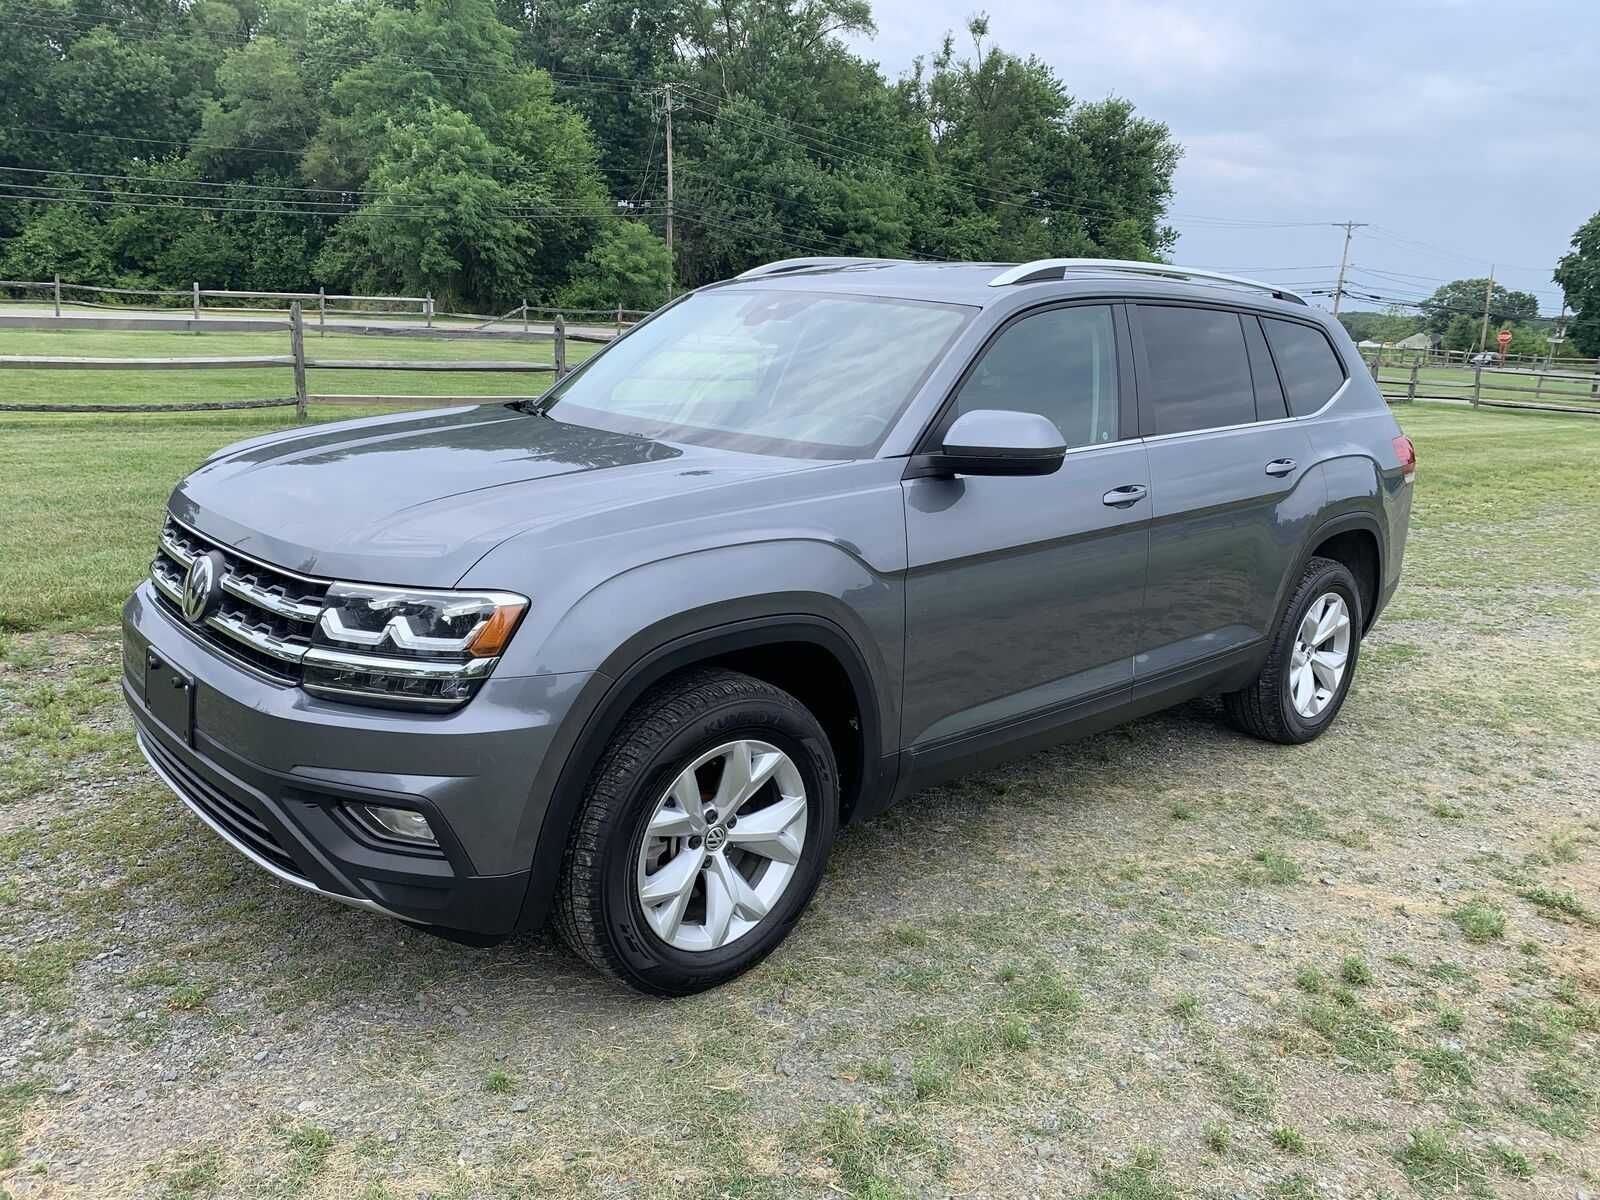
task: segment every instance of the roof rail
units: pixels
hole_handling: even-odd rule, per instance
[[[786,259],[754,267],[738,275],[738,280],[778,275],[810,270],[820,270],[879,265],[890,265],[906,261],[887,258],[859,257],[831,257],[824,256]]]
[[[989,285],[994,287],[1065,278],[1068,273],[1074,271],[1127,274],[1216,283],[1266,292],[1279,299],[1294,301],[1304,305],[1308,303],[1303,296],[1275,284],[1211,271],[1133,260],[1069,258],[1040,259],[1010,267],[989,281]]]

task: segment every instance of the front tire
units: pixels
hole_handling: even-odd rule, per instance
[[[591,778],[565,854],[556,907],[556,926],[565,943],[597,969],[642,992],[679,997],[716,986],[755,966],[788,935],[817,887],[836,831],[839,796],[837,768],[831,746],[817,719],[795,697],[752,676],[706,667],[675,676],[652,689],[631,710]]]
[[[1343,705],[1357,665],[1364,616],[1359,585],[1348,568],[1336,560],[1316,557],[1310,559],[1275,631],[1268,659],[1255,679],[1243,689],[1223,696],[1225,714],[1237,728],[1260,738],[1286,745],[1310,742],[1330,726]]]

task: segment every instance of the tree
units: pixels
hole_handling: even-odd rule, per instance
[[[1402,311],[1399,307],[1392,307],[1382,312],[1360,311],[1346,311],[1341,313],[1338,318],[1356,342],[1369,340],[1389,344],[1400,341],[1418,332],[1422,327],[1422,317]]]
[[[1480,321],[1460,312],[1451,317],[1443,333],[1441,344],[1442,349],[1453,351],[1463,351],[1477,349],[1481,326]]]
[[[600,309],[614,306],[647,311],[659,306],[668,296],[671,283],[671,262],[664,241],[639,222],[618,219],[605,225],[594,244],[578,265],[573,280],[559,294],[557,306],[572,309]]]
[[[533,274],[533,259],[540,246],[533,198],[498,178],[512,163],[465,114],[440,104],[401,124],[391,124],[374,146],[374,166],[367,180],[376,197],[340,221],[317,263],[323,278],[342,279],[363,290],[419,292],[431,289],[446,309],[498,296],[521,295]]]
[[[1571,250],[1559,262],[1553,278],[1562,288],[1568,305],[1575,311],[1567,326],[1568,343],[1581,356],[1600,357],[1600,213],[1596,213],[1575,232],[1571,241]]]
[[[106,231],[93,206],[58,202],[32,206],[18,234],[10,243],[0,264],[6,278],[45,281],[58,271],[64,280],[106,282],[113,272]],[[52,183],[61,188],[67,201],[82,192],[81,185],[71,178],[52,177]]]
[[[1481,321],[1489,279],[1481,277],[1473,279],[1461,279],[1442,285],[1421,304],[1427,330],[1436,333],[1443,333],[1455,317],[1461,315],[1477,315]],[[1495,283],[1489,296],[1489,318],[1491,325],[1532,320],[1538,317],[1538,302],[1535,296],[1527,292],[1511,291]]]

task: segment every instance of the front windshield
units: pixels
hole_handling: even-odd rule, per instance
[[[919,385],[969,318],[971,310],[957,305],[745,287],[697,293],[651,319],[552,389],[538,409],[553,418],[612,431],[768,453],[831,458],[865,457],[873,454]]]

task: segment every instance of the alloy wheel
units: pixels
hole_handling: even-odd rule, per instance
[[[1346,670],[1352,635],[1349,608],[1344,598],[1338,593],[1328,592],[1318,597],[1309,607],[1297,632],[1288,675],[1289,697],[1300,718],[1311,720],[1321,715],[1337,695]]]
[[[705,952],[726,947],[752,931],[782,897],[794,878],[805,842],[809,811],[804,783],[796,764],[784,751],[764,741],[742,739],[711,748],[682,769],[655,805],[643,838],[636,870],[637,899],[650,926],[660,939],[678,950]]]

